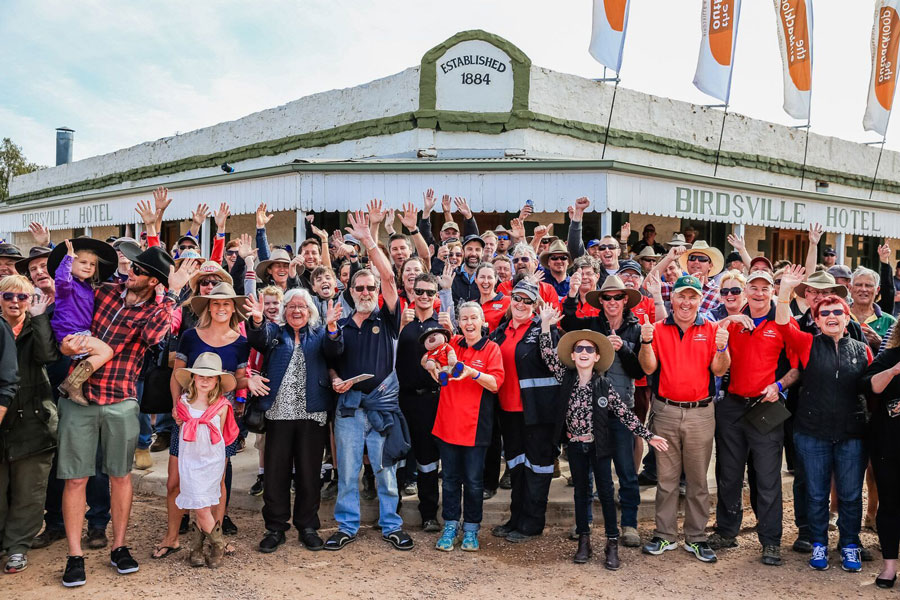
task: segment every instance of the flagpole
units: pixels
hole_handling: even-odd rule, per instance
[[[719,163],[720,152],[721,150],[723,138],[725,123],[727,117],[729,105],[727,102],[724,106],[724,110],[718,145],[716,151],[714,171],[714,176],[716,176]]]
[[[880,144],[880,149],[878,157],[876,164],[876,168],[874,172],[870,189],[869,198],[871,200],[876,182],[878,170],[879,168],[886,140],[886,127],[885,129],[885,133],[882,140]]]
[[[811,120],[810,116],[808,116],[807,123],[805,126],[806,132],[806,136],[802,169],[801,170],[801,182],[800,189],[803,190],[804,183],[805,179],[805,169],[807,162],[809,139]]]
[[[619,82],[620,82],[619,74],[617,71],[613,94],[609,112],[607,125],[606,127],[601,158],[601,160],[605,158],[605,155],[611,122],[611,118],[613,113]]]

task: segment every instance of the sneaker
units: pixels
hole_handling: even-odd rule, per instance
[[[812,547],[812,555],[809,561],[809,566],[814,569],[823,571],[829,569],[828,561],[827,548],[825,545],[818,543],[814,543]]]
[[[238,532],[238,528],[233,522],[227,514],[223,518],[221,525],[223,535],[236,535]]]
[[[27,557],[24,553],[14,553],[9,556],[5,565],[4,572],[8,574],[12,574],[20,572],[26,569],[28,564]]]
[[[153,452],[168,451],[170,447],[171,435],[168,431],[157,432],[154,442],[150,445],[150,451]]]
[[[105,529],[95,529],[89,528],[83,540],[84,543],[91,549],[100,549],[105,548],[108,544],[108,539],[105,532]]]
[[[83,556],[68,556],[64,574],[62,580],[62,584],[66,587],[75,587],[85,585],[86,579]]]
[[[654,536],[649,543],[642,547],[642,552],[646,554],[655,555],[660,555],[666,551],[675,550],[677,546],[674,542],[670,542],[660,537]]]
[[[861,562],[862,560],[859,547],[855,544],[849,544],[848,546],[841,548],[841,553],[842,561],[841,565],[843,570],[850,572],[857,572],[861,571],[862,566]]]
[[[434,533],[435,532],[441,531],[441,527],[439,523],[436,519],[428,519],[423,522],[422,528],[424,532]]]
[[[267,530],[258,546],[258,550],[263,553],[272,553],[281,545],[285,543],[286,539],[285,533],[281,531]]]
[[[767,545],[763,547],[761,562],[765,565],[770,566],[782,566],[781,549],[779,546]]]
[[[401,493],[403,497],[408,497],[417,495],[418,491],[417,490],[417,483],[414,481],[412,481],[403,486]]]
[[[36,536],[33,541],[31,547],[33,549],[38,549],[46,547],[58,540],[65,539],[66,535],[64,529],[55,529],[45,528],[43,532]]]
[[[463,538],[460,547],[461,550],[471,552],[477,552],[479,549],[478,531],[464,531]]]
[[[110,562],[112,566],[116,567],[118,574],[128,574],[136,572],[139,570],[139,566],[136,560],[131,555],[127,546],[121,546],[111,551]]]
[[[734,537],[727,537],[723,536],[718,533],[714,533],[709,536],[707,543],[714,550],[733,548],[738,547],[738,543]]]
[[[454,548],[454,544],[457,536],[458,522],[446,522],[442,533],[436,543],[435,548],[440,551],[451,552]]]
[[[702,562],[713,563],[717,561],[716,554],[707,542],[697,542],[691,543],[685,542],[684,549],[689,552],[693,553],[696,558]]]
[[[136,448],[134,456],[134,465],[137,470],[145,470],[150,469],[153,465],[153,460],[149,448]]]
[[[256,481],[251,487],[248,492],[250,496],[258,497],[263,494],[264,486],[264,474],[258,474]]]
[[[320,496],[322,501],[331,501],[336,499],[338,488],[337,479],[332,479],[322,490]]]

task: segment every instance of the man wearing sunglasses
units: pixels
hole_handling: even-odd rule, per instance
[[[511,232],[501,225],[497,226],[494,231],[497,238],[497,246],[496,251],[498,255],[507,255],[512,245]]]
[[[569,279],[567,272],[571,257],[568,251],[565,243],[560,240],[555,240],[547,250],[541,254],[541,263],[546,274],[549,274],[548,283],[553,286],[561,302],[566,297],[569,292]]]
[[[706,242],[701,240],[696,242],[692,248],[686,251],[684,246],[673,246],[652,271],[663,274],[669,266],[674,262],[678,263],[682,271],[698,279],[702,285],[702,297],[699,309],[702,315],[716,308],[721,302],[718,286],[713,278],[722,271],[724,266],[724,257],[718,249],[709,246]],[[670,302],[673,286],[671,281],[662,281],[662,296],[665,302]]]
[[[534,276],[538,266],[537,256],[532,246],[526,243],[518,243],[513,249],[512,263],[513,267],[513,275],[512,279],[504,281],[497,286],[497,291],[510,297],[514,285],[526,277]],[[542,300],[552,304],[561,310],[559,297],[554,287],[543,281],[539,281],[539,294]]]

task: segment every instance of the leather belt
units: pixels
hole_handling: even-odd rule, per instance
[[[688,409],[693,408],[704,407],[708,406],[711,402],[712,398],[707,398],[699,401],[691,402],[682,402],[674,401],[661,397],[657,397],[660,401],[668,405],[675,406],[681,408]]]

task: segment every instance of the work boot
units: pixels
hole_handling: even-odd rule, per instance
[[[84,406],[88,406],[88,402],[84,396],[83,391],[83,385],[95,370],[88,360],[85,359],[78,363],[68,376],[58,388],[61,393],[77,404]]]
[[[583,564],[587,562],[592,555],[591,537],[590,534],[581,534],[578,538],[578,548],[574,556],[573,561],[577,564]]]
[[[608,538],[606,546],[604,551],[605,555],[604,565],[606,569],[615,571],[619,569],[621,565],[618,553],[618,539],[614,538]]]
[[[225,553],[225,544],[221,524],[218,521],[211,532],[204,534],[209,544],[209,552],[206,558],[206,563],[209,568],[219,568],[222,564]]]
[[[153,462],[149,448],[138,448],[135,450],[134,461],[134,465],[136,469],[143,470],[149,469],[153,466]]]
[[[192,522],[190,525],[189,551],[190,550],[189,560],[191,567],[202,567],[205,563],[203,548],[204,534],[200,529],[196,522]]]

